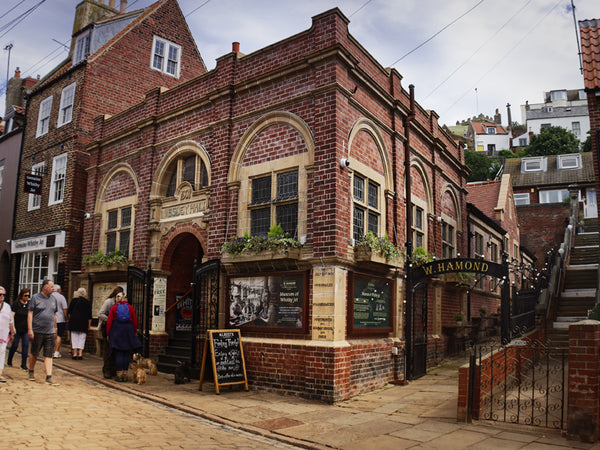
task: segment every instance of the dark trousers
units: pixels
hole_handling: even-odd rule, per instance
[[[104,377],[109,378],[116,376],[115,354],[111,350],[109,342],[108,342],[105,329],[102,331],[103,341],[103,360],[104,362],[102,371]]]
[[[21,367],[23,368],[27,368],[27,360],[29,348],[30,339],[27,331],[22,333],[17,332],[14,337],[13,342],[9,350],[8,360],[7,363],[12,366],[13,357],[16,352],[18,348],[19,341],[21,341],[21,360],[22,358]]]

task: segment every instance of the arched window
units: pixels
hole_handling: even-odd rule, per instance
[[[208,177],[208,171],[204,162],[200,156],[196,154],[189,154],[177,158],[172,162],[168,170],[171,174],[167,186],[165,196],[170,197],[174,196],[178,185],[184,182],[188,182],[194,191],[207,187],[209,182]]]

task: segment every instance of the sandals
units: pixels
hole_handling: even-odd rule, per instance
[[[6,383],[7,381],[7,379],[5,377],[1,376],[0,377],[0,383]]]

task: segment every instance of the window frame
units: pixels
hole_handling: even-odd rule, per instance
[[[563,203],[570,198],[569,189],[552,189],[550,190],[539,190],[539,203],[542,204]],[[553,200],[550,196],[558,193],[562,193],[562,199],[555,201],[548,201]]]
[[[579,153],[574,153],[570,154],[558,155],[557,161],[558,169],[564,170],[569,169],[579,169],[582,167],[581,154]],[[568,165],[571,160],[574,164]]]
[[[547,166],[547,161],[545,157],[533,157],[529,158],[523,158],[521,164],[521,172],[541,172],[546,170]]]
[[[427,219],[426,214],[426,210],[422,206],[413,204],[412,207],[413,209],[411,217],[412,221],[411,228],[413,248],[415,249],[419,247],[426,249],[426,231],[427,233],[426,227]],[[420,219],[420,226],[417,222],[417,217],[421,218]]]
[[[91,41],[91,31],[86,31],[86,32],[77,37],[73,54],[73,66],[84,60],[88,57],[90,53]]]
[[[42,194],[29,194],[28,203],[28,211],[31,211],[40,209],[42,200]],[[42,176],[44,175],[45,167],[45,162],[43,161],[33,165],[31,169],[31,174]]]
[[[453,258],[456,254],[456,228],[453,224],[443,221],[441,226],[442,244],[442,259],[448,259]]]
[[[289,234],[293,238],[299,238],[299,207],[300,199],[299,188],[300,175],[298,167],[291,167],[280,170],[264,173],[250,178],[249,188],[251,193],[250,203],[248,205],[250,234],[253,236],[262,236],[266,237],[270,228],[278,222],[279,213],[282,213],[284,208],[292,205],[296,205],[295,226],[295,230],[292,234],[286,224],[279,223],[283,228],[284,232]],[[283,185],[284,177],[295,172],[296,184],[295,193],[283,195],[279,188]],[[270,192],[259,198],[254,199],[254,192],[259,192],[254,190],[254,182],[262,182],[270,178],[270,181],[267,186]],[[259,225],[259,221],[264,221],[268,216],[268,226]],[[257,184],[256,189],[260,188]]]
[[[104,247],[106,254],[111,254],[118,250],[120,250],[124,252],[128,258],[131,256],[132,244],[131,236],[133,235],[134,221],[134,205],[125,203],[123,204],[112,208],[108,208],[105,212],[104,237]],[[129,222],[125,225],[123,225],[123,213],[125,210],[129,210]],[[115,226],[111,226],[110,221],[112,213],[116,213],[116,221]],[[122,243],[122,239],[125,234],[127,234],[127,248],[124,250]],[[114,237],[114,247],[109,245],[112,241],[111,237]]]
[[[522,205],[529,205],[530,203],[530,194],[528,193],[514,193],[513,195],[513,199],[515,206]]]
[[[74,101],[75,98],[76,82],[74,82],[62,89],[59,110],[59,115],[57,123],[57,129],[71,122],[72,120]]]
[[[180,75],[182,55],[182,46],[166,39],[155,35],[153,39],[151,54],[150,65],[151,69],[155,70],[178,79]],[[173,47],[177,52],[177,59],[175,60],[171,59],[171,53],[170,51]],[[163,53],[160,55],[157,51],[157,44],[161,43],[163,47]],[[173,62],[175,69],[172,74],[169,70],[169,62]],[[157,64],[157,57],[160,58],[160,64]]]
[[[355,241],[359,240],[365,235],[371,232],[376,236],[380,236],[381,232],[382,203],[381,194],[382,190],[379,182],[367,176],[360,172],[354,171],[352,174],[352,192],[351,196],[352,202],[352,236]],[[357,229],[357,216],[359,211],[363,214],[361,230]],[[357,197],[357,180],[362,180],[362,186],[361,197]],[[374,227],[371,221],[373,217],[378,219]],[[376,190],[374,197],[371,188]]]
[[[64,196],[66,180],[66,174],[68,159],[68,153],[64,153],[54,157],[52,164],[52,171],[49,196],[48,201],[49,206],[61,203],[64,201]]]
[[[44,135],[48,133],[50,127],[49,126],[53,100],[53,96],[51,95],[40,102],[38,114],[38,117],[36,133],[36,138]]]

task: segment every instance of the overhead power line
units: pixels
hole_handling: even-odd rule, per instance
[[[36,9],[47,0],[42,0],[19,16],[0,28],[0,31],[4,31],[4,33],[0,35],[0,38],[4,37],[5,35],[13,29]],[[7,27],[11,27],[7,29]]]
[[[478,48],[462,63],[454,70],[440,83],[430,92],[423,99],[424,102],[427,99],[438,89],[443,85],[457,72],[465,65],[482,49],[503,29],[519,14],[530,4],[532,0],[528,0],[523,6],[508,19],[505,23]]]
[[[479,2],[464,13],[452,21],[430,37],[422,43],[392,63],[390,67],[394,66],[399,62],[420,48],[440,34],[449,27],[468,14],[484,2],[486,0],[480,0]]]
[[[562,0],[558,0],[536,24],[532,26],[526,34],[514,45],[487,71],[470,87],[455,101],[451,105],[447,107],[444,113],[451,109],[454,105],[472,91],[473,87],[476,86],[485,78],[505,59],[537,28],[556,7],[560,4]]]

